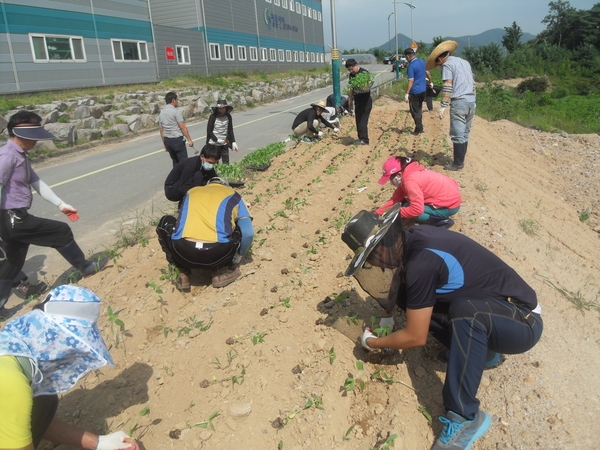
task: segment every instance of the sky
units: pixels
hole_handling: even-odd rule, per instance
[[[457,37],[479,34],[490,29],[510,27],[515,21],[523,32],[536,35],[546,28],[541,22],[548,13],[550,0],[412,0],[412,36],[417,41],[431,43],[434,36]],[[331,1],[335,2],[337,46],[343,49],[367,49],[388,43],[388,22],[389,24],[389,38],[394,39],[394,15],[388,17],[394,10],[393,0],[322,0],[325,46],[328,51],[332,43]],[[411,3],[411,0],[396,3],[397,23],[397,33],[411,37],[411,8],[403,3]],[[588,10],[600,0],[568,0],[573,8]]]

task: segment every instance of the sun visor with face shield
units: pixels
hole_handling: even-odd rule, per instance
[[[395,304],[395,299],[388,300],[388,295],[392,282],[395,269],[383,269],[373,266],[366,262],[362,267],[357,270],[353,275],[363,290],[366,292],[378,302],[382,308],[391,313]]]

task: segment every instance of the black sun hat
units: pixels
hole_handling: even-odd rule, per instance
[[[219,99],[214,107],[212,107],[213,112],[217,113],[218,108],[226,108],[226,113],[230,113],[233,109],[233,106],[229,105],[228,104],[226,99]]]
[[[44,128],[41,124],[20,124],[12,128],[12,133],[19,138],[38,141],[45,140],[53,140],[57,138],[55,136]]]

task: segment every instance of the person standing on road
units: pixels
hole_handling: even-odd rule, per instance
[[[174,92],[168,92],[165,97],[166,106],[162,109],[158,119],[160,130],[160,135],[164,145],[165,151],[168,152],[173,162],[173,166],[188,157],[186,143],[191,147],[194,145],[184,121],[181,111],[177,108],[178,104],[178,95]]]
[[[422,118],[423,111],[422,106],[425,99],[426,91],[426,75],[425,62],[417,57],[414,48],[408,48],[403,52],[408,62],[408,67],[407,71],[408,83],[405,96],[405,100],[409,105],[410,113],[415,124],[415,129],[411,134],[415,136],[424,133]]]
[[[472,71],[469,62],[461,58],[452,56],[458,46],[457,42],[450,40],[441,43],[433,50],[427,62],[426,68],[429,70],[437,66],[441,66],[441,73],[443,82],[442,97],[438,114],[442,120],[446,109],[450,105],[450,134],[453,145],[453,162],[445,166],[446,170],[455,171],[463,168],[468,145],[470,130],[476,110],[476,89]]]
[[[226,181],[218,177],[210,180],[205,186],[195,187],[188,191],[180,209],[178,218],[167,214],[161,218],[156,229],[159,241],[169,263],[175,265],[180,272],[175,282],[177,289],[181,291],[189,291],[191,287],[189,277],[193,268],[211,270],[212,286],[216,288],[225,287],[241,276],[239,265],[241,259],[249,249],[253,241],[254,233],[250,214],[240,194],[227,185]]]
[[[358,139],[355,143],[359,145],[369,145],[368,126],[369,117],[372,109],[372,101],[370,93],[370,89],[372,82],[370,82],[362,88],[355,88],[350,90],[348,101],[348,108],[351,110],[354,105],[354,110],[358,136]],[[360,74],[370,74],[367,70],[360,67],[355,59],[351,58],[346,61],[345,66],[349,72],[349,83]]]
[[[354,250],[355,255],[344,275],[356,277],[362,287],[388,269],[394,274],[387,281],[389,288],[387,296],[390,312],[395,305],[405,311],[405,327],[383,337],[376,337],[369,328],[365,328],[361,342],[366,350],[387,348],[406,349],[425,346],[429,333],[446,347],[437,357],[447,362],[446,375],[442,393],[443,405],[446,411],[439,419],[443,426],[440,436],[433,445],[432,450],[453,449],[467,449],[486,432],[491,422],[490,418],[480,407],[480,402],[476,397],[484,368],[493,368],[501,363],[500,353],[511,354],[523,353],[533,348],[540,339],[543,329],[541,310],[535,291],[507,264],[480,244],[461,234],[437,227],[419,226],[404,230],[398,213],[400,205],[396,205],[379,222],[365,216],[365,223],[351,219],[341,237]],[[382,288],[381,283],[368,293],[377,298]]]
[[[212,107],[212,113],[209,117],[207,125],[207,133],[206,144],[218,146],[220,150],[220,158],[223,164],[229,164],[229,150],[232,149],[236,152],[240,151],[235,140],[233,129],[233,120],[231,114],[233,107],[227,104],[226,99],[221,99],[217,101],[216,106]]]
[[[35,217],[29,213],[33,198],[31,187],[35,189],[42,198],[54,205],[72,221],[78,220],[77,210],[60,199],[47,184],[42,181],[33,169],[27,155],[39,140],[52,140],[57,138],[42,127],[42,117],[35,113],[22,110],[11,116],[7,125],[9,140],[0,150],[0,237],[4,243],[6,258],[0,265],[0,312],[8,300],[14,280],[24,266],[29,246],[34,245],[54,248],[85,277],[92,275],[102,270],[108,262],[107,256],[95,262],[86,260],[85,255],[76,242],[70,228],[66,223],[54,220]]]
[[[326,112],[326,105],[324,101],[321,100],[315,103],[311,103],[311,107],[304,110],[299,113],[294,120],[292,127],[294,134],[304,142],[310,143],[324,135],[322,131],[318,130],[319,124],[320,122],[326,127],[333,129],[335,133],[339,133],[339,129],[335,127],[324,118],[322,114]]]

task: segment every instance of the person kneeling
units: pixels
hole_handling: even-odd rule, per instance
[[[169,215],[162,216],[156,229],[159,241],[169,263],[177,267],[180,273],[176,281],[176,288],[182,291],[190,291],[189,275],[192,269],[205,269],[211,272],[213,288],[224,287],[236,280],[241,274],[239,263],[252,244],[254,233],[250,214],[240,194],[230,187],[224,179],[216,177],[209,180],[207,185],[191,188],[185,196],[177,217]]]

